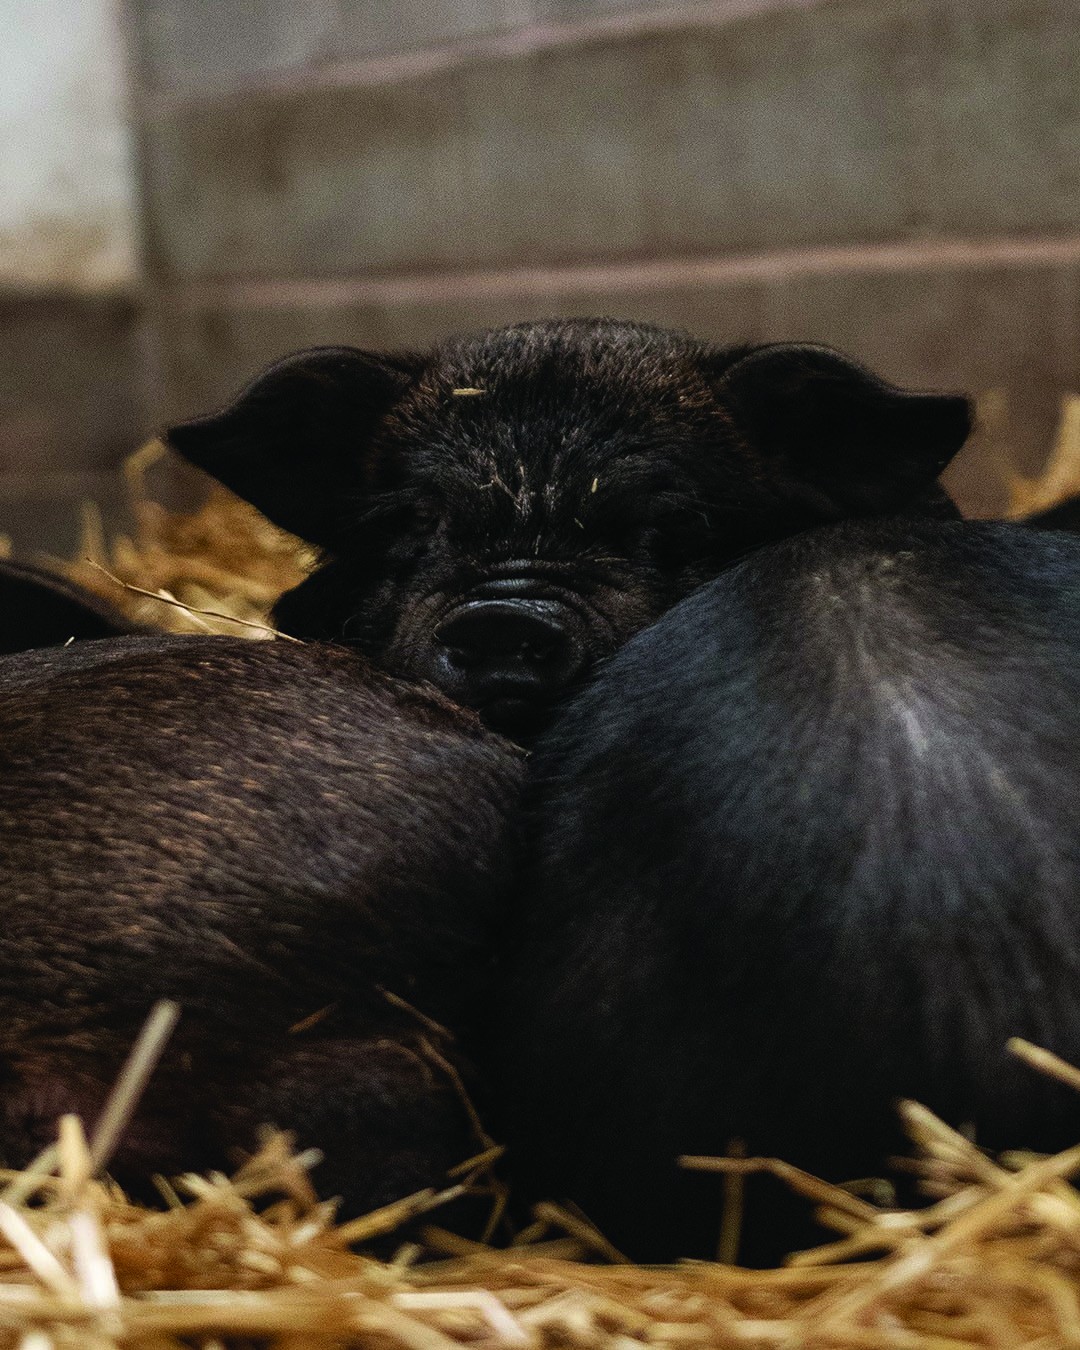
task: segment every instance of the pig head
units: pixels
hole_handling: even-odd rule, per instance
[[[322,548],[322,565],[277,605],[277,623],[292,635],[353,644],[394,673],[427,678],[496,727],[525,741],[557,700],[631,636],[733,560],[759,545],[844,516],[953,510],[935,480],[967,437],[970,411],[963,397],[902,391],[831,349],[807,345],[719,348],[677,332],[629,322],[584,319],[530,323],[445,342],[426,354],[387,355],[341,347],[301,351],[270,368],[223,411],[169,429],[168,443],[285,528]]]

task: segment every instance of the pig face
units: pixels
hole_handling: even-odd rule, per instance
[[[222,412],[168,430],[169,444],[285,527],[321,548],[323,561],[311,578],[280,601],[276,621],[293,635],[353,644],[396,673],[429,679],[497,728],[525,741],[557,700],[638,630],[750,548],[822,522],[850,515],[950,509],[935,480],[967,436],[970,415],[964,398],[902,391],[831,350],[799,344],[721,350],[677,332],[612,319],[534,322],[444,343],[425,355],[384,355],[337,347],[302,352],[274,365]]]

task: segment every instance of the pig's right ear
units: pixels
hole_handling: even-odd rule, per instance
[[[371,466],[370,441],[377,424],[415,380],[425,364],[422,356],[373,354],[346,347],[324,347],[301,352],[277,362],[247,387],[234,402],[216,413],[168,428],[163,438],[175,451],[259,509],[274,523],[312,543],[329,547],[369,486]]]

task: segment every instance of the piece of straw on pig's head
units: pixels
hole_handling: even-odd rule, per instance
[[[276,606],[276,623],[292,635],[352,644],[395,673],[425,678],[524,742],[595,664],[734,559],[759,545],[844,516],[954,510],[935,480],[968,436],[971,413],[964,397],[902,390],[829,348],[794,344],[722,348],[658,327],[612,320],[565,320],[529,323],[447,341],[422,354],[383,354],[336,346],[299,352],[270,367],[225,409],[169,429],[168,444],[281,525],[322,549],[322,565]]]

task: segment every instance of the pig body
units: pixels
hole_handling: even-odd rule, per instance
[[[1080,532],[1080,498],[1072,496],[1054,506],[1025,518],[1023,523],[1034,528],[1046,530],[1058,530],[1072,532]]]
[[[737,1137],[752,1155],[776,1155],[836,1181],[885,1172],[887,1155],[903,1148],[893,1101],[914,1097],[993,1148],[1070,1146],[1080,1134],[1080,1099],[1007,1055],[1006,1038],[1019,1034],[1080,1062],[1080,543],[1003,524],[853,521],[762,549],[686,600],[617,654],[542,738],[532,763],[529,890],[507,959],[502,1059],[511,1138],[525,1190],[570,1198],[633,1256],[655,1260],[714,1251],[720,1207],[716,1186],[675,1166],[678,1154],[722,1154]],[[746,1260],[771,1260],[809,1237],[778,1196],[750,1182]]]
[[[43,568],[3,559],[0,563],[0,655],[43,647],[62,646],[72,641],[120,636],[137,632],[136,627],[116,609],[71,581]]]
[[[627,639],[751,547],[848,515],[955,512],[935,480],[967,436],[970,415],[964,398],[900,390],[836,351],[796,344],[721,349],[679,332],[610,319],[572,319],[525,324],[445,341],[426,353],[383,354],[331,347],[299,353],[272,366],[224,410],[168,429],[173,448],[322,551],[319,568],[276,607],[276,624],[293,635],[352,645],[395,673],[426,678],[522,743],[533,737],[556,705]]]
[[[58,1113],[74,1110],[91,1122],[152,1001],[167,996],[182,1004],[181,1024],[116,1161],[117,1175],[132,1182],[152,1171],[226,1164],[231,1149],[252,1147],[258,1125],[272,1122],[327,1151],[319,1187],[360,1210],[432,1183],[478,1147],[456,1089],[424,1049],[432,1033],[383,990],[456,1030],[471,1016],[488,971],[490,930],[507,863],[508,819],[519,771],[517,753],[434,692],[396,682],[349,653],[279,642],[139,637],[6,657],[0,671],[0,1155],[18,1165],[52,1137]],[[309,1029],[289,1030],[316,1014]]]

